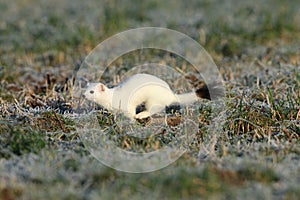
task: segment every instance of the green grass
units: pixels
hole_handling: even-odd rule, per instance
[[[36,154],[42,149],[46,146],[45,135],[43,132],[38,132],[34,130],[33,130],[29,127],[23,127],[17,124],[18,125],[13,125],[4,121],[1,124],[1,149],[0,151],[1,157],[5,158],[9,158],[12,154],[20,156],[31,152]]]
[[[40,4],[33,0],[19,2],[0,2],[0,199],[167,199],[297,199],[299,195],[300,115],[300,56],[299,52],[300,30],[299,4],[297,0],[285,2],[270,0],[253,2],[233,1],[180,1],[176,2],[152,0],[148,1],[83,1],[55,0]],[[219,113],[213,113],[214,103],[203,101],[198,106],[198,117],[199,131],[192,134],[192,140],[189,146],[189,151],[169,166],[160,170],[143,174],[133,174],[116,171],[104,165],[93,157],[84,143],[80,139],[81,134],[77,130],[78,126],[91,125],[89,117],[81,122],[71,112],[79,108],[86,112],[90,109],[78,106],[70,89],[73,85],[74,70],[80,66],[81,62],[97,44],[112,35],[128,29],[146,26],[157,26],[170,28],[183,32],[203,45],[217,64],[224,81],[226,96],[224,103],[226,110],[220,113],[226,120],[219,132],[209,132],[212,121]],[[193,69],[190,65],[178,56],[157,50],[145,49],[131,52],[115,60],[102,77],[110,86],[114,85],[131,66],[151,61],[183,69]],[[120,147],[129,151],[153,151],[170,141],[163,136],[141,139],[124,136],[118,126],[110,127],[115,121],[114,116],[109,113],[98,112],[95,123],[111,131],[111,139]],[[173,89],[177,86],[169,71],[161,71]],[[171,138],[176,138],[176,132]]]

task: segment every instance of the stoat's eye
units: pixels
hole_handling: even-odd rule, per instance
[[[91,89],[90,94],[93,94],[95,92],[92,90]]]

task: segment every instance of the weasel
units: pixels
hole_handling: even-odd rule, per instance
[[[122,112],[131,119],[143,119],[148,117],[163,110],[167,106],[174,104],[188,105],[198,100],[202,96],[193,92],[182,94],[175,94],[171,89],[167,83],[161,79],[155,76],[147,74],[135,74],[116,87],[110,88],[106,87],[103,83],[95,83],[89,84],[86,90],[83,95],[83,97],[100,105],[109,110],[118,111]],[[143,112],[136,113],[136,108],[143,103],[145,104]],[[208,93],[208,89],[206,92]]]

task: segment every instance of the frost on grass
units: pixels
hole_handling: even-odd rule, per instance
[[[114,2],[107,4],[97,1],[47,1],[41,7],[30,1],[16,3],[8,1],[0,3],[0,33],[0,184],[0,199],[84,199],[133,198],[139,199],[149,197],[166,198],[248,198],[297,199],[299,195],[299,183],[300,149],[299,145],[300,129],[300,89],[299,24],[300,18],[298,0],[283,3],[279,0],[251,2],[219,1],[201,2],[197,1],[170,3],[166,1],[134,1]],[[126,174],[117,172],[102,165],[92,157],[80,140],[74,124],[78,113],[88,113],[92,110],[79,109],[72,104],[72,95],[69,90],[73,83],[74,68],[78,67],[83,59],[98,42],[117,32],[133,27],[150,26],[170,27],[187,34],[203,45],[211,54],[219,67],[226,89],[226,111],[219,113],[227,119],[217,134],[209,134],[212,126],[212,105],[206,102],[200,105],[198,119],[199,129],[189,146],[189,151],[176,162],[167,168],[148,174]],[[141,51],[116,60],[111,66],[116,76],[107,75],[106,79],[112,78],[110,85],[115,85],[124,71],[133,63],[141,63],[148,59],[150,54]],[[111,138],[121,147],[132,151],[139,145],[144,147],[138,150],[151,150],[161,147],[154,142],[143,143],[121,136],[120,140],[114,139],[118,132],[111,134]],[[188,67],[188,63],[178,62],[171,55],[164,55],[157,51],[157,56],[170,66]],[[98,113],[97,124],[108,127],[112,120],[104,115]],[[172,135],[168,138],[159,138],[161,142],[167,143],[176,136]],[[100,110],[97,106],[93,110]]]

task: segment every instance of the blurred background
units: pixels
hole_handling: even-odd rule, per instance
[[[80,1],[59,0],[47,1],[22,0],[10,2],[0,2],[1,55],[11,52],[18,53],[42,53],[55,51],[61,51],[68,52],[68,57],[73,52],[91,49],[103,40],[117,33],[128,29],[149,26],[165,27],[182,32],[193,38],[206,48],[210,52],[215,53],[219,56],[232,57],[246,54],[248,49],[255,47],[262,47],[280,44],[288,44],[294,47],[298,45],[300,20],[299,2],[295,0],[284,2],[277,0],[247,1],[237,1],[233,0],[225,1],[212,0],[200,1],[192,0],[188,2],[182,1],[158,1],[154,0],[146,1],[119,1],[115,0],[109,1],[100,0]],[[3,56],[0,61],[4,62],[7,56]],[[53,52],[53,57],[58,56]]]

